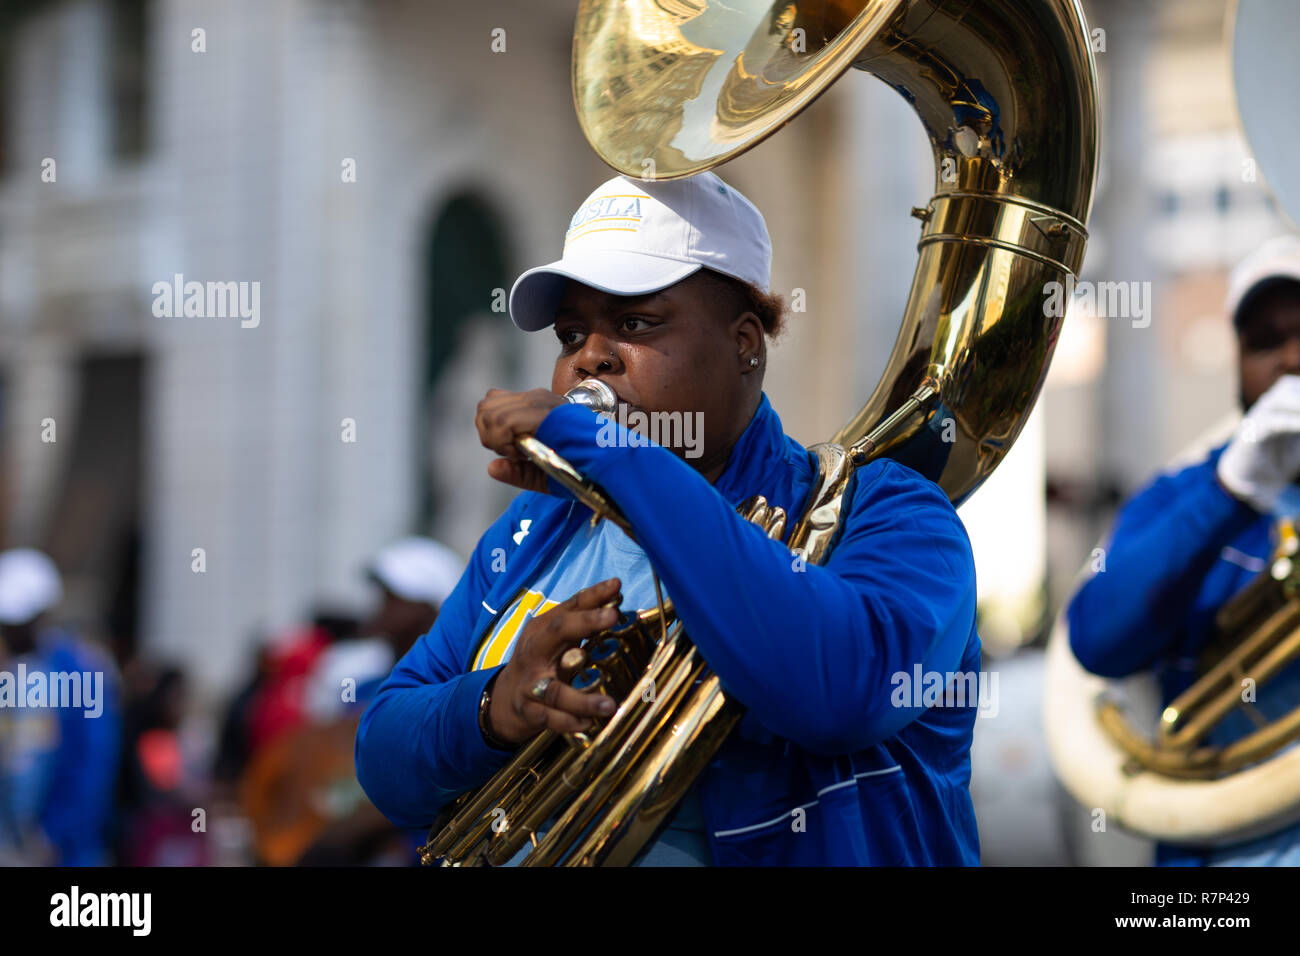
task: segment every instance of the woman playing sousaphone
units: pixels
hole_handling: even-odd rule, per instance
[[[782,326],[782,300],[769,294],[770,244],[763,218],[749,201],[709,173],[671,182],[645,183],[618,176],[598,188],[574,214],[561,260],[521,275],[510,295],[511,318],[524,331],[553,327],[560,346],[550,390],[488,392],[475,419],[483,444],[502,456],[488,465],[491,478],[524,489],[485,534],[434,627],[402,658],[361,720],[356,749],[359,778],[375,805],[401,827],[424,829],[452,799],[482,784],[538,733],[586,731],[617,708],[611,696],[576,689],[560,679],[559,658],[628,611],[657,606],[653,568],[694,645],[746,713],[639,859],[645,865],[976,864],[980,850],[968,785],[976,701],[896,706],[897,674],[976,672],[980,664],[973,558],[965,530],[940,487],[904,466],[883,458],[857,468],[845,494],[840,535],[824,566],[806,562],[737,513],[737,505],[758,493],[793,516],[802,514],[818,471],[812,455],[786,435],[762,388],[767,340]],[[562,394],[595,377],[647,421],[674,414],[702,423],[703,441],[694,451],[648,444],[593,412]],[[531,434],[601,488],[626,519],[636,541],[588,509],[521,454],[517,441]]]

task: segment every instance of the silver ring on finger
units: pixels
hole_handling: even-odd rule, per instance
[[[532,687],[530,693],[533,698],[539,701],[545,700],[546,694],[551,684],[554,680],[554,677],[547,676],[539,679]]]

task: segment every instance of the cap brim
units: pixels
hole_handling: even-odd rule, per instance
[[[536,331],[551,325],[568,281],[573,280],[603,292],[618,295],[637,295],[658,291],[680,281],[702,268],[701,264],[654,256],[628,250],[602,250],[576,255],[529,270],[520,276],[512,288],[509,300],[510,315],[516,325],[526,331]]]

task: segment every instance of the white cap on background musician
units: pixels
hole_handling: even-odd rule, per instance
[[[62,596],[61,577],[53,561],[42,552],[28,548],[17,548],[0,553],[0,625],[23,625],[57,605]]]
[[[568,225],[562,259],[524,272],[513,285],[508,306],[515,325],[528,332],[552,325],[556,310],[569,279],[614,295],[648,294],[671,286],[704,267],[741,280],[766,292],[770,289],[771,243],[763,216],[750,201],[710,171],[680,180],[649,183],[619,175],[601,185],[581,204]]]
[[[397,597],[410,601],[426,603],[438,609],[456,587],[466,563],[448,547],[430,539],[419,537],[407,537],[387,545],[374,558],[367,569],[369,576]]]
[[[1242,307],[1252,295],[1275,280],[1291,280],[1300,282],[1300,236],[1286,235],[1269,240],[1243,259],[1231,273],[1225,307],[1226,314],[1231,318],[1235,327],[1240,328],[1243,312]]]

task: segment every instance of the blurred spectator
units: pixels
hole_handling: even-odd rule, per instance
[[[381,550],[365,571],[379,589],[379,604],[361,631],[370,637],[335,642],[317,654],[301,701],[310,723],[280,737],[255,756],[244,781],[243,801],[257,833],[258,853],[263,862],[279,865],[354,865],[364,863],[410,863],[415,859],[408,839],[384,819],[366,799],[355,776],[353,745],[360,715],[400,656],[432,627],[441,605],[458,582],[465,563],[446,547],[429,539],[412,537],[397,541]]]
[[[47,626],[46,616],[63,597],[59,571],[45,554],[31,549],[13,549],[0,554],[0,856],[4,862],[77,866],[106,864],[121,732],[120,693],[116,672],[108,655],[66,631]]]
[[[220,792],[231,793],[251,758],[251,717],[253,705],[268,680],[272,667],[270,649],[259,639],[255,648],[252,675],[244,686],[227,705],[222,719],[212,774],[214,784]]]
[[[248,728],[250,753],[254,756],[279,736],[300,726],[305,718],[304,697],[307,678],[331,642],[331,635],[324,629],[313,624],[282,634],[268,650],[267,673],[265,680],[249,705]]]
[[[306,693],[306,704],[313,720],[320,722],[363,710],[397,662],[434,623],[441,605],[453,590],[464,568],[464,561],[446,546],[427,538],[407,537],[384,547],[366,569],[366,575],[379,589],[379,604],[361,630],[368,638],[338,642],[322,654],[316,664]]]
[[[232,789],[249,764],[255,750],[275,739],[280,733],[301,725],[306,713],[304,693],[306,676],[316,671],[330,648],[355,636],[359,623],[356,618],[336,610],[322,608],[317,610],[310,628],[292,632],[289,641],[270,646],[260,641],[255,653],[253,672],[247,683],[228,704],[222,719],[213,771],[213,780],[221,791]]]
[[[119,863],[134,866],[170,865],[201,866],[209,863],[208,847],[203,829],[196,832],[194,809],[206,803],[204,782],[196,777],[188,763],[179,733],[187,704],[187,685],[183,673],[175,668],[151,669],[145,693],[127,703],[119,800],[121,820]]]

